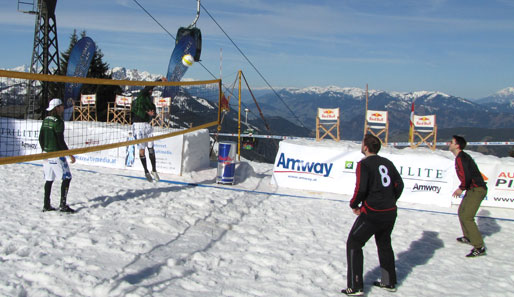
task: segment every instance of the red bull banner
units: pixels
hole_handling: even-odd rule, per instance
[[[384,126],[387,122],[387,111],[382,111],[368,110],[366,115],[366,119],[368,123],[383,124]]]
[[[155,97],[154,100],[154,104],[159,108],[166,108],[170,106],[171,102],[171,97]]]
[[[422,116],[418,116],[414,115],[413,118],[414,121],[413,122],[415,127],[422,128],[433,128],[435,125],[435,115]]]
[[[133,98],[132,96],[128,96],[116,95],[116,100],[115,98],[116,105],[121,106],[130,107],[133,100]]]
[[[339,117],[339,108],[331,109],[322,108],[318,108],[318,118],[321,120],[337,120]]]
[[[81,96],[81,101],[82,105],[94,105],[96,102],[96,94],[84,94],[82,95]]]

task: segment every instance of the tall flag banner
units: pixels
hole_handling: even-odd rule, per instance
[[[188,67],[183,64],[182,61],[183,56],[189,54],[194,56],[196,52],[196,46],[193,37],[189,35],[187,35],[180,38],[176,44],[169,61],[168,69],[166,79],[167,77],[167,81],[180,81],[184,75],[188,68]],[[163,97],[170,97],[173,99],[177,95],[178,91],[178,86],[166,86],[163,93]]]
[[[194,62],[184,64],[183,61],[184,56],[191,55],[196,63],[200,61],[201,49],[201,33],[200,29],[193,27],[196,21],[188,27],[182,27],[178,29],[175,46],[170,59],[167,72],[167,81],[180,81],[189,67]],[[172,101],[178,92],[178,87],[174,86],[166,86],[163,92],[163,97],[171,97]]]
[[[66,76],[81,77],[86,77],[88,72],[94,55],[96,51],[96,46],[93,40],[88,37],[83,37],[73,47],[69,57],[67,68]],[[72,115],[74,102],[78,100],[82,83],[65,83],[64,102],[65,107],[64,118],[65,121],[69,121]]]

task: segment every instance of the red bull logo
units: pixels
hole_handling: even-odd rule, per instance
[[[236,154],[235,153],[237,144],[233,142],[220,142],[218,149],[218,164],[217,183],[229,183],[234,184],[235,168],[235,158]]]
[[[384,116],[380,113],[376,112],[376,113],[369,114],[368,121],[373,122],[385,122],[385,120]]]
[[[429,127],[433,126],[433,124],[431,120],[431,118],[424,116],[425,117],[421,117],[417,118],[416,125],[417,126],[429,126]]]
[[[84,104],[94,104],[95,102],[95,96],[93,95],[84,95],[81,100],[82,100],[83,105]]]
[[[336,119],[338,116],[334,110],[330,109],[326,109],[321,112],[320,118],[323,119]]]

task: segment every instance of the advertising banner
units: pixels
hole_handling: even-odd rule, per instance
[[[272,182],[281,187],[324,192],[331,192],[352,195],[355,187],[355,172],[357,164],[363,157],[360,151],[360,146],[324,146],[316,143],[307,145],[296,144],[294,140],[281,141],[274,165]],[[393,149],[384,149],[379,153],[393,162],[402,177],[405,186],[400,201],[451,207],[452,201],[451,196],[457,185],[454,179],[457,179],[454,167],[454,158],[448,151],[447,156],[430,152],[422,154],[419,150],[400,151]],[[509,187],[509,181],[499,181],[499,187]]]
[[[20,120],[9,118],[0,118],[0,157],[6,157],[23,155],[40,153],[41,151],[39,143],[39,133],[42,121],[34,120]]]
[[[404,190],[402,195],[400,201],[410,202],[443,206],[447,207],[451,207],[451,195],[455,189],[453,186],[453,175],[455,175],[454,165],[452,160],[436,155],[431,155],[427,158],[422,157],[414,151],[402,155],[395,154],[381,153],[379,154],[391,160],[399,172],[404,182]]]
[[[84,37],[77,41],[71,51],[68,62],[66,76],[81,77],[86,77],[96,50],[96,45],[92,39],[88,37]],[[65,83],[64,99],[65,109],[64,119],[67,120],[71,119],[74,101],[78,100],[82,83]]]
[[[81,154],[76,156],[77,163],[90,165],[123,169],[138,170],[143,172],[143,168],[139,158],[139,150],[136,144],[131,146]],[[80,122],[68,122],[65,133],[66,139],[70,148],[99,145],[132,140],[134,139],[130,128],[123,130],[112,127],[108,130],[100,125],[87,128],[88,133],[79,138],[75,137],[71,137],[74,129],[84,129],[84,123]],[[161,140],[154,142],[154,147],[158,169],[158,172],[180,175],[182,168],[183,135],[179,135],[174,137]],[[148,150],[145,148],[145,153],[148,158]],[[160,133],[154,133],[155,136]],[[151,166],[148,163],[150,171]]]
[[[330,121],[337,120],[339,117],[339,108],[330,109],[322,108],[318,108],[318,118],[323,121]]]
[[[289,188],[346,194],[352,193],[355,185],[355,174],[349,174],[352,170],[345,170],[345,164],[347,161],[354,164],[362,158],[360,152],[344,151],[321,147],[298,145],[282,141],[280,144],[278,153],[275,161],[272,180],[279,186]]]
[[[386,125],[387,123],[387,117],[388,113],[389,112],[385,111],[367,110],[366,117],[366,119],[368,123],[372,123]]]
[[[414,115],[414,126],[418,128],[434,128],[435,124],[435,115],[422,116],[418,116]]]
[[[508,208],[514,208],[514,166],[509,166],[499,160],[496,162],[484,162],[476,161],[482,175],[487,185],[488,191],[486,196],[482,202],[481,206],[503,207]],[[460,197],[452,198],[452,204],[460,204],[465,192]],[[455,176],[455,181],[454,188],[456,189],[460,183],[456,175]]]
[[[209,137],[207,129],[193,132],[159,140],[154,142],[158,172],[180,175],[184,169],[188,172],[207,167],[209,163]],[[0,157],[18,156],[42,153],[39,143],[39,132],[42,122],[41,120],[19,120],[0,117]],[[130,126],[119,126],[115,124],[110,124],[106,128],[105,123],[93,122],[65,122],[65,140],[70,149],[80,148],[133,140]],[[139,157],[139,150],[135,144],[129,146],[75,155],[77,163],[104,167],[144,171],[143,170]],[[185,147],[195,157],[183,158]],[[155,136],[169,131],[158,131],[153,130]],[[152,165],[148,164],[150,171]]]
[[[487,200],[482,201],[482,205],[489,206],[496,206],[501,207],[514,208],[514,166],[508,166],[503,163],[498,164],[498,165],[494,175],[492,175],[487,184],[488,188]]]

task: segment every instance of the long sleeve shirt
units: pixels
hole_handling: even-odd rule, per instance
[[[460,181],[459,189],[464,190],[468,190],[472,188],[478,187],[482,187],[487,188],[484,180],[476,164],[469,154],[465,153],[464,151],[460,151],[455,160],[455,166],[457,175]]]
[[[138,94],[136,98],[132,103],[132,108],[131,110],[133,115],[132,120],[134,122],[150,122],[152,118],[148,113],[150,111],[155,111],[156,107],[152,99],[150,92],[151,88],[146,87]]]
[[[369,211],[379,213],[396,211],[396,202],[399,198],[403,190],[404,184],[400,175],[392,162],[387,159],[377,155],[372,155],[363,159],[357,164],[356,175],[356,185],[353,197],[350,202],[350,207],[354,209],[360,207],[361,211],[365,213]]]

